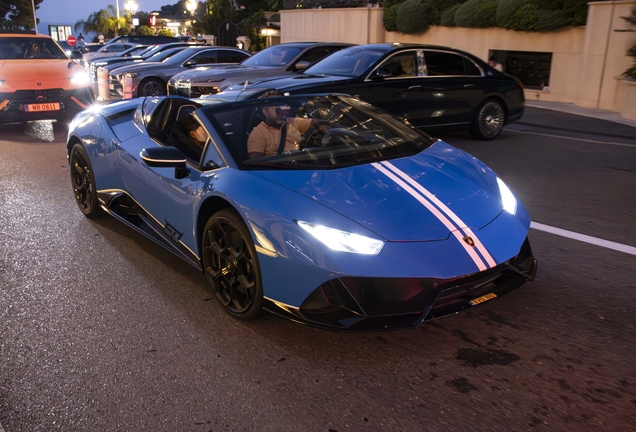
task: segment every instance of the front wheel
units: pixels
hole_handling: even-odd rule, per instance
[[[501,131],[504,125],[506,116],[504,108],[499,101],[492,99],[488,99],[479,106],[474,119],[471,131],[473,138],[481,140],[491,140],[497,137]]]
[[[202,255],[204,271],[217,299],[227,313],[238,319],[247,320],[254,318],[261,310],[264,302],[260,269],[255,248],[249,231],[238,214],[234,210],[224,209],[214,214],[208,221],[204,229],[202,245]]]
[[[138,97],[165,96],[167,92],[166,85],[160,80],[156,78],[147,78],[140,83],[138,89]]]
[[[99,211],[95,181],[90,162],[84,147],[79,143],[74,145],[71,151],[69,160],[70,166],[71,181],[76,201],[79,208],[85,216],[90,217],[95,216]]]

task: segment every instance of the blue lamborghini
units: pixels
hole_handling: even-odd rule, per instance
[[[73,191],[80,210],[89,218],[104,211],[166,248],[206,274],[220,307],[238,319],[252,319],[263,309],[302,323],[333,330],[352,331],[409,328],[492,300],[535,278],[537,266],[527,237],[531,218],[504,182],[478,159],[363,101],[349,96],[319,94],[257,98],[239,101],[208,101],[171,96],[133,99],[87,110],[77,115],[70,126],[67,145]],[[258,128],[273,137],[274,152],[253,152],[251,148]],[[204,145],[191,138],[192,122],[208,135]]]

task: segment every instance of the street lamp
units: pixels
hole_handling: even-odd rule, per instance
[[[194,12],[197,8],[198,4],[196,0],[188,0],[186,3],[186,9],[190,12],[191,16],[195,13]]]
[[[135,14],[138,8],[138,6],[136,2],[132,0],[128,0],[125,4],[125,8],[131,15]]]

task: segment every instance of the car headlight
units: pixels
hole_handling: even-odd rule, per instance
[[[503,209],[511,214],[515,215],[517,208],[517,201],[515,197],[511,191],[507,186],[501,179],[497,177],[497,182],[499,187],[502,203]]]
[[[140,76],[140,73],[138,73],[134,72],[134,73],[123,74],[126,75],[130,75],[131,78],[136,78]]]
[[[297,221],[298,225],[332,250],[359,254],[372,255],[377,255],[382,249],[384,242],[379,240],[356,234],[342,231],[320,225],[312,224],[305,222]]]
[[[85,72],[81,72],[74,75],[74,76],[70,78],[71,83],[75,85],[81,85],[90,84],[91,82],[90,76]]]

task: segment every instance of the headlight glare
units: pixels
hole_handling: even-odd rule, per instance
[[[367,255],[377,255],[381,250],[384,244],[383,241],[352,233],[350,233],[323,226],[300,221],[296,221],[298,225],[332,250],[336,251],[353,253]]]
[[[514,195],[504,182],[499,178],[497,176],[497,182],[499,187],[502,203],[503,209],[511,214],[516,214],[517,206],[517,201]]]
[[[74,75],[74,76],[70,78],[71,83],[75,85],[81,85],[90,84],[91,80],[89,76],[86,72],[81,72]]]

